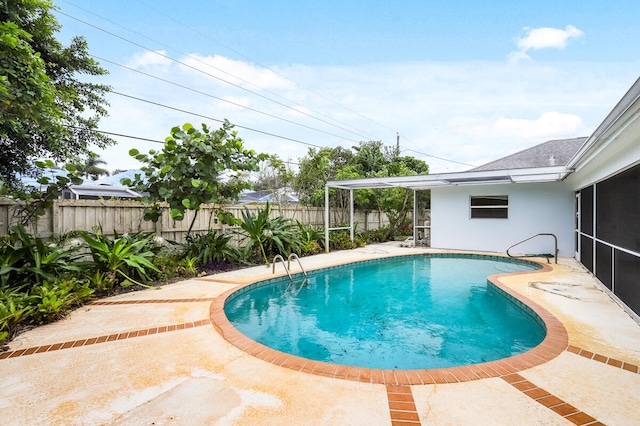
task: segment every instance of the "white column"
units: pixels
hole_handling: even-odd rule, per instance
[[[417,223],[417,205],[418,207],[417,198],[417,192],[415,189],[413,192],[414,197],[413,216],[413,244],[414,248],[416,246],[417,232],[417,227],[416,229]]]
[[[325,253],[329,253],[329,229],[330,225],[329,220],[329,187],[327,184],[325,187]]]
[[[350,236],[351,242],[354,242],[354,190],[350,188]]]

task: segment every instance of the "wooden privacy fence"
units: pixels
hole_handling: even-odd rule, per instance
[[[121,200],[56,200],[53,206],[28,229],[32,234],[44,238],[51,238],[71,231],[82,230],[91,231],[100,226],[106,235],[113,234],[114,229],[119,233],[143,231],[151,231],[164,238],[180,242],[184,239],[195,212],[187,211],[183,221],[174,221],[166,210],[157,224],[143,220],[145,205],[139,201]],[[288,218],[319,228],[324,228],[324,207],[286,206],[271,205],[271,216]],[[216,213],[220,210],[229,212],[241,219],[245,204],[219,206],[206,205],[198,213],[192,230],[193,234],[208,232],[209,228],[224,231],[230,227],[223,225],[217,221]],[[0,235],[6,235],[9,229],[20,221],[16,214],[19,204],[11,200],[0,200]],[[379,212],[365,213],[355,212],[354,220],[358,225],[358,230],[371,230],[389,224],[386,214]],[[348,212],[333,209],[330,213],[331,224],[348,223],[349,219]],[[254,213],[266,206],[248,204],[247,208]]]

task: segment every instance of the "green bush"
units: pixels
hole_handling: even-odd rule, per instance
[[[53,242],[48,243],[41,239],[30,235],[21,224],[12,228],[10,234],[0,241],[0,289],[29,287],[47,281],[53,281],[56,276],[81,272],[81,267],[76,262],[80,256],[78,252],[80,245],[66,246],[61,246]]]
[[[237,248],[229,244],[230,238],[223,234],[219,234],[216,230],[211,230],[204,234],[188,235],[183,245],[184,249],[183,256],[185,260],[190,258],[195,260],[195,265],[204,268],[213,263],[225,263],[234,265],[240,262],[241,254]]]
[[[28,321],[31,315],[36,308],[33,302],[33,298],[26,293],[15,289],[11,290],[8,289],[4,290],[0,290],[0,345],[4,340],[9,340],[17,333],[19,325]]]
[[[44,281],[41,286],[34,287],[31,293],[33,304],[37,307],[32,312],[33,321],[37,324],[42,324],[58,320],[70,312],[72,307],[80,306],[91,299],[94,291],[89,282],[80,282],[74,278],[71,279],[58,278],[51,283]]]
[[[161,272],[151,261],[155,254],[152,250],[154,246],[154,238],[151,234],[135,233],[135,239],[127,235],[116,235],[113,240],[104,235],[99,230],[93,233],[83,232],[79,233],[88,245],[92,259],[88,264],[92,266],[97,270],[105,273],[107,279],[118,283],[122,288],[135,284],[143,286],[152,278],[148,275],[152,271],[158,273]]]
[[[241,234],[243,237],[243,243],[246,243],[245,249],[245,255],[248,261],[269,263],[269,259],[277,254],[287,257],[290,253],[299,251],[302,241],[300,236],[291,220],[282,217],[270,218],[270,206],[267,202],[265,209],[258,209],[256,214],[249,211],[246,207],[242,213]]]

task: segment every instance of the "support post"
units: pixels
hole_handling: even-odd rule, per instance
[[[329,187],[327,184],[325,187],[325,253],[329,253],[329,229],[330,225],[329,218]]]
[[[417,205],[418,207],[417,198],[417,192],[415,189],[413,192],[414,197],[413,216],[413,246],[416,247],[417,233],[417,227],[416,229],[417,223]]]
[[[353,244],[354,241],[354,190],[350,188],[350,239]]]

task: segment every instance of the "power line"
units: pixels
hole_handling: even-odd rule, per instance
[[[473,165],[453,160],[446,159],[444,158],[429,154],[419,151],[411,149],[406,149],[403,151],[408,152],[412,152],[429,157],[435,158],[440,160],[458,164],[471,167],[475,167]]]
[[[166,79],[127,66],[95,55],[90,55],[94,58],[100,61],[106,62],[122,68],[163,82],[187,90],[224,102],[229,104],[279,120],[328,135],[351,142],[358,142],[358,141],[351,139],[303,124],[265,112],[222,98],[216,96]]]
[[[293,108],[290,106],[253,91],[207,72],[167,55],[149,48],[145,46],[109,31],[92,24],[79,18],[75,17],[63,12],[59,11],[59,13],[71,19],[75,20],[93,28],[117,38],[156,55],[177,63],[183,66],[237,88],[269,101],[277,104],[286,108],[324,123],[361,137],[366,137],[343,127],[337,125],[326,120],[321,119],[303,111]],[[104,59],[100,59],[113,64],[121,66],[121,65]],[[250,108],[237,104],[236,105],[250,110]],[[346,140],[350,140],[343,137],[337,136]],[[276,116],[270,115],[271,117],[276,118]],[[303,126],[306,127],[313,129],[308,126]],[[282,119],[286,121],[290,120]],[[132,70],[132,68],[127,68]]]
[[[222,43],[206,34],[196,30],[190,26],[178,20],[174,17],[159,10],[141,0],[136,0],[141,4],[161,15],[179,24],[193,32],[219,45],[257,65],[262,68],[267,69],[279,76],[314,94],[319,97],[328,101],[340,107],[384,128],[396,132],[396,130],[389,127],[384,124],[372,119],[325,96],[297,82],[270,69],[259,62],[254,60],[248,56]]]
[[[164,54],[153,50],[145,46],[73,16],[58,10],[57,12],[69,18],[164,58],[235,87],[294,111],[327,124],[361,137],[364,136],[324,120],[258,93],[209,73]],[[250,111],[265,115],[269,117],[352,142],[358,141],[306,125],[236,103],[190,87],[123,65],[107,59],[92,55],[95,58],[160,81],[219,100]],[[221,43],[205,34],[195,30],[189,26],[139,0],[138,2],[175,22],[239,55],[265,69],[287,80],[320,97],[356,114],[365,119],[395,132],[395,130],[383,124],[369,118],[286,77],[253,60],[249,57]],[[172,107],[117,92],[111,92],[152,104],[213,120],[221,122],[221,120]],[[322,148],[321,146],[274,134],[238,125],[236,127],[315,147]],[[409,149],[404,151],[409,151],[444,161],[472,167],[472,165]],[[68,1],[62,0],[67,3],[142,36],[153,41],[147,37],[91,12]],[[210,67],[256,87],[254,84],[217,68],[196,58],[191,58]],[[261,88],[260,89],[285,99],[287,99]],[[186,57],[192,57],[185,53]],[[173,50],[178,50],[168,47]]]
[[[87,13],[112,24],[116,26],[146,39],[161,46],[185,56],[193,60],[210,68],[232,77],[247,84],[279,98],[290,102],[299,107],[307,108],[295,101],[264,88],[257,85],[252,82],[237,76],[222,69],[214,66],[207,62],[203,61],[192,55],[149,37],[139,32],[118,23],[112,20],[97,14],[87,9],[73,3],[67,0],[61,0],[66,3],[75,7]],[[335,119],[309,107],[308,109],[318,115],[362,133],[372,135],[365,131],[349,124]],[[260,67],[297,85],[304,88],[302,85],[278,73],[267,67],[261,65],[249,58],[246,58]],[[309,114],[286,105],[283,106],[293,109],[299,113],[306,115],[312,118],[316,118]],[[223,45],[221,46],[233,51],[232,49]],[[359,136],[364,137],[362,134],[354,133]],[[241,56],[245,57],[238,52],[234,52]],[[149,7],[145,3],[144,6]],[[342,129],[348,131],[347,129]]]
[[[115,91],[111,91],[110,93],[142,102],[168,109],[210,120],[222,123],[225,121],[223,120],[197,113],[178,108],[130,95]],[[273,137],[280,139],[302,144],[305,145],[318,148],[323,148],[323,146],[280,135],[246,126],[244,126],[232,123],[235,127]]]

